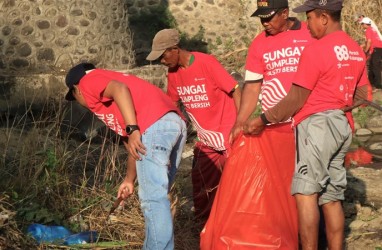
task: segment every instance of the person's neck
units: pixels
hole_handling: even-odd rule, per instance
[[[283,31],[287,31],[288,30],[293,26],[294,22],[293,20],[292,20],[288,17],[286,20],[286,22],[285,27]]]
[[[190,58],[192,57],[192,53],[191,53],[188,51],[180,49],[179,54],[179,67],[183,69],[185,69],[189,67],[190,65]]]
[[[328,26],[328,27],[325,32],[325,35],[324,36],[328,35],[335,32],[343,30],[342,29],[342,27],[340,23],[338,22],[336,23],[331,24],[333,25]]]

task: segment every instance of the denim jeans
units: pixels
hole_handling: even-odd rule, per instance
[[[154,250],[174,249],[174,233],[173,224],[170,206],[170,202],[167,196],[172,183],[174,180],[175,174],[180,163],[183,148],[186,141],[187,131],[185,123],[175,112],[169,112],[149,127],[142,135],[142,142],[146,148],[146,155],[141,155],[142,160],[137,162],[136,167],[139,186],[138,187],[138,193],[141,203],[141,207],[145,220],[145,240],[143,249]]]

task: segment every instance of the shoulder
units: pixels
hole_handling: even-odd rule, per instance
[[[199,64],[205,66],[203,67],[215,66],[219,65],[222,66],[221,64],[215,56],[208,54],[200,52],[192,52],[195,58],[195,62],[196,62]]]
[[[194,55],[195,59],[210,60],[217,60],[214,56],[206,53],[199,52],[193,51],[195,52],[190,52]]]
[[[258,51],[265,47],[262,45],[267,42],[266,40],[267,38],[266,33],[267,32],[263,31],[255,37],[250,44],[249,49],[249,51]]]
[[[271,36],[267,36],[265,31],[263,31],[257,35],[253,40],[251,44],[255,44],[259,43],[263,41],[268,37],[272,37]]]

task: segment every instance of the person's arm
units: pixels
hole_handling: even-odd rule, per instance
[[[118,191],[117,198],[120,198],[125,199],[129,196],[134,192],[134,185],[137,174],[136,173],[136,160],[132,157],[128,156],[127,163],[126,175],[123,181],[120,185]],[[127,139],[125,136],[122,140],[126,149],[128,150],[128,144]]]
[[[243,129],[244,124],[250,116],[255,110],[259,99],[259,95],[261,90],[261,81],[254,81],[252,82],[246,82],[241,93],[241,97],[239,109],[237,116],[236,121],[230,133],[229,141],[231,145],[236,138]]]
[[[235,105],[237,112],[239,112],[240,108],[241,97],[242,93],[241,88],[240,89],[239,84],[237,84],[234,89],[232,95]]]
[[[364,52],[367,54],[371,54],[371,51],[369,51],[371,46],[371,39],[366,39],[365,43]]]
[[[103,94],[104,96],[114,100],[120,111],[126,125],[136,125],[137,123],[134,106],[130,91],[127,86],[123,83],[114,80],[109,82],[109,83],[105,89]],[[141,141],[141,133],[139,130],[135,130],[129,137],[128,144],[127,148],[130,154],[134,159],[139,160],[141,159],[139,153],[143,154],[147,153],[146,152],[145,148]]]
[[[361,100],[367,100],[368,98],[368,85],[364,85],[360,87],[357,87],[355,92],[354,99],[354,103]]]
[[[298,112],[302,107],[312,91],[297,85],[293,84],[290,90],[286,96],[278,103],[273,107],[260,115],[260,116],[250,120],[245,123],[244,128],[244,133],[253,135],[261,133],[264,128],[266,124],[273,123],[278,123],[287,120]]]
[[[294,84],[293,83],[291,88],[287,95],[278,103],[273,107],[265,112],[265,116],[269,123],[277,123],[288,120],[288,119],[296,114],[302,107],[308,98],[311,92],[311,90],[305,88]]]

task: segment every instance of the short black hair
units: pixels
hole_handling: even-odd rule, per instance
[[[331,10],[317,9],[312,10],[314,11],[317,16],[322,15],[320,14],[324,13],[328,14],[331,17],[333,21],[338,22],[340,22],[341,18],[341,10]]]

